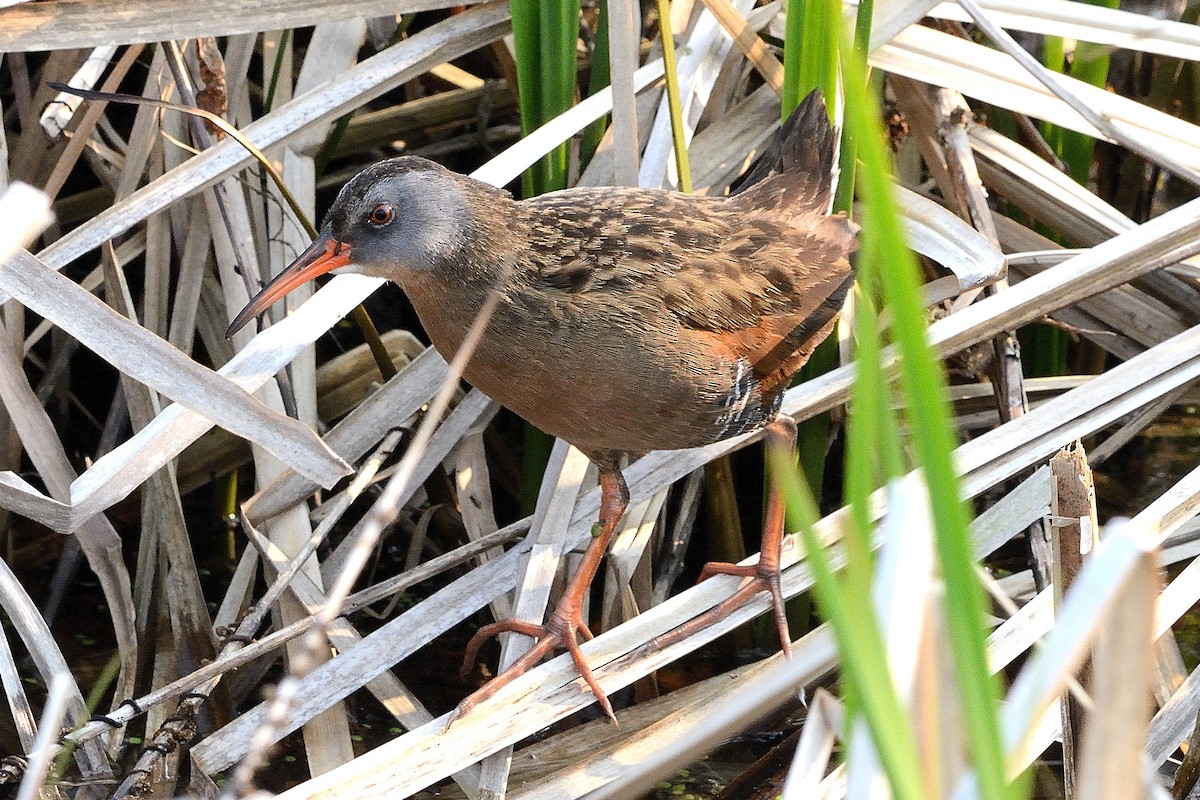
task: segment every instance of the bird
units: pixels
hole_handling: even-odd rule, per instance
[[[599,517],[592,539],[560,602],[542,625],[512,619],[483,626],[467,646],[464,670],[488,638],[509,630],[534,637],[534,647],[459,704],[450,721],[466,713],[556,649],[566,649],[603,710],[616,719],[580,648],[578,640],[593,638],[582,613],[584,600],[630,498],[621,463],[650,451],[693,448],[765,428],[768,445],[794,452],[796,423],[778,412],[789,381],[831,330],[855,277],[851,259],[859,228],[843,214],[831,212],[838,135],[816,90],[790,114],[777,138],[727,197],[634,187],[573,188],[522,199],[417,156],[399,156],[365,168],[341,189],[314,243],[251,299],[230,325],[230,336],[295,287],[327,272],[352,272],[393,280],[405,291],[433,345],[449,360],[457,353],[480,310],[493,292],[500,296],[492,318],[464,370],[465,380],[537,427],[574,445],[596,465],[601,493]],[[708,564],[701,576],[722,573],[748,578],[732,598],[677,631],[688,633],[767,590],[784,652],[791,653],[780,583],[779,557],[784,525],[782,490],[772,481],[765,515],[761,554],[757,565]]]

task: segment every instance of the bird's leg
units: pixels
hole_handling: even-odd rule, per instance
[[[589,641],[593,637],[582,616],[583,603],[628,503],[629,493],[622,474],[615,458],[598,464],[601,493],[598,531],[589,545],[562,598],[544,626],[520,620],[507,620],[487,625],[479,629],[465,648],[464,672],[473,664],[482,644],[492,637],[504,632],[517,632],[537,639],[535,646],[486,684],[461,702],[452,714],[447,726],[534,666],[553,649],[567,649],[579,672],[608,716],[616,721],[611,705],[595,679],[580,650],[577,634]]]
[[[734,594],[703,614],[647,643],[648,649],[659,649],[684,639],[706,628],[743,605],[764,589],[770,594],[775,624],[782,648],[786,656],[791,657],[791,641],[781,587],[780,561],[785,522],[785,506],[783,494],[779,481],[771,480],[765,513],[760,555],[756,564],[744,566],[722,562],[710,562],[702,568],[699,583],[716,574],[733,575],[749,579]],[[797,437],[796,422],[785,414],[766,426],[766,447],[779,450],[790,455],[794,450]]]

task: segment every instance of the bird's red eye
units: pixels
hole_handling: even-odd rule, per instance
[[[377,227],[381,227],[391,222],[394,216],[394,211],[391,205],[381,203],[373,207],[368,215],[368,221],[373,225]]]

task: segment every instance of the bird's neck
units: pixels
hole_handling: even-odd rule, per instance
[[[528,236],[524,210],[519,203],[509,200],[491,213],[482,213],[473,223],[471,236],[456,251],[455,257],[434,269],[415,271],[403,276],[401,283],[433,343],[447,360],[452,359],[490,294],[495,288],[504,291],[511,281],[519,279],[523,251],[519,243]]]

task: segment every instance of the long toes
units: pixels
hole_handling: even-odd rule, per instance
[[[490,637],[485,628],[481,628],[469,641],[465,649],[463,661],[460,667],[460,677],[466,678],[477,661],[480,648]]]
[[[578,671],[597,701],[608,717],[614,724],[618,724],[611,704],[586,661],[574,635],[565,638],[564,642]]]
[[[776,572],[774,575],[762,578],[771,597],[773,616],[781,647],[786,657],[791,658],[791,648],[790,631],[786,615],[786,608],[781,588],[780,576]]]
[[[709,562],[703,565],[700,575],[697,580],[697,585],[716,575],[731,575],[737,577],[754,577],[758,575],[754,566],[743,566],[726,562]]]
[[[517,632],[534,637],[537,641],[533,648],[483,686],[460,703],[447,722],[446,728],[528,670],[552,649],[561,648],[568,650],[577,669],[599,704],[611,720],[617,723],[612,706],[588,665],[578,644],[578,636],[588,640],[594,638],[592,633],[577,611],[556,611],[543,627],[516,620],[510,620],[485,626],[479,629],[467,645],[462,672],[466,675],[474,663],[482,644],[497,634],[504,632]]]
[[[479,651],[485,642],[505,632],[518,633],[531,637],[537,642],[546,637],[549,633],[548,629],[544,626],[518,619],[511,619],[489,624],[482,627],[476,632],[468,643],[464,653],[464,661],[459,674],[465,678],[478,658]]]
[[[770,595],[773,617],[783,652],[790,657],[791,653],[791,642],[779,572],[773,568],[760,569],[753,567],[746,568],[735,565],[716,563],[714,573],[743,575],[752,579],[742,584],[735,592],[710,609],[680,626],[657,637],[640,649],[649,652],[673,645],[707,628],[742,606],[760,592],[765,591]],[[727,567],[737,570],[731,572]]]

